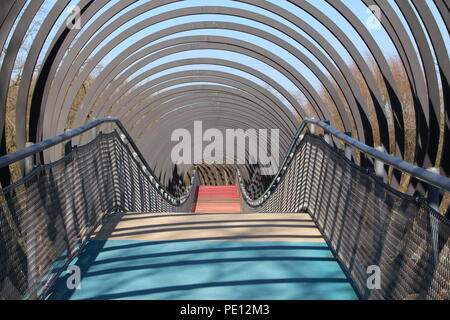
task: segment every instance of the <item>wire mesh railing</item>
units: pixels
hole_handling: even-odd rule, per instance
[[[46,292],[56,278],[72,259],[79,254],[82,247],[107,215],[120,211],[153,212],[190,212],[193,204],[195,193],[189,190],[195,190],[197,179],[196,173],[186,194],[177,199],[172,195],[168,195],[137,157],[135,152],[116,131],[109,133],[100,133],[94,140],[83,146],[74,148],[65,156],[56,162],[36,166],[33,171],[15,183],[0,190],[0,299],[39,299],[45,297]]]
[[[263,183],[258,186],[259,190],[254,197],[248,196],[238,168],[242,206],[245,212],[308,212],[313,218],[345,271],[352,280],[356,291],[364,299],[449,299],[450,281],[450,222],[431,207],[423,198],[409,196],[396,191],[371,172],[355,164],[323,138],[309,133],[300,135],[306,126],[305,122],[295,136],[278,173],[268,186]],[[38,165],[22,179],[0,190],[0,299],[42,299],[54,280],[74,257],[78,255],[83,246],[107,215],[118,211],[139,212],[191,212],[199,177],[194,173],[184,194],[171,194],[158,182],[130,137],[117,120],[107,119],[94,122],[84,127],[0,159],[0,166],[24,159],[50,146],[54,146],[82,133],[105,121],[115,122],[121,132],[100,133],[90,142],[80,147],[70,148],[64,157],[55,162]],[[382,275],[381,289],[372,290],[367,285],[367,269],[372,266],[380,268]],[[435,186],[446,186],[446,181],[437,176],[412,167],[410,171],[423,179],[433,181]],[[402,163],[394,163],[400,167],[411,168]]]
[[[366,299],[450,299],[450,221],[436,211],[421,197],[413,197],[399,192],[384,183],[380,178],[350,161],[338,150],[330,145],[321,137],[307,133],[295,146],[287,159],[286,169],[280,168],[281,174],[275,178],[275,185],[263,186],[258,199],[251,199],[241,184],[242,207],[245,212],[308,212],[313,218],[344,270],[352,281],[360,297]],[[375,289],[367,285],[370,267],[376,266],[381,271],[381,286]]]

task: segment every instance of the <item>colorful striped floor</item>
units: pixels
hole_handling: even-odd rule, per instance
[[[203,300],[316,299],[357,299],[351,285],[308,214],[184,213],[163,214],[127,213],[114,215],[86,246],[80,257],[71,263],[80,266],[82,279],[80,290],[68,290],[66,284],[67,274],[63,273],[56,283],[48,299],[106,299]]]
[[[241,213],[241,208],[240,201],[237,186],[199,186],[197,193],[197,201],[194,205],[193,212],[196,213]]]

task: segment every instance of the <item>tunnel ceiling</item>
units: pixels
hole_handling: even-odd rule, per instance
[[[195,120],[203,120],[206,127],[240,128],[280,128],[280,151],[286,151],[290,140],[304,117],[311,117],[330,121],[333,126],[372,146],[383,146],[390,153],[423,167],[440,167],[443,174],[450,175],[450,126],[449,3],[445,0],[363,0],[221,1],[218,7],[214,1],[60,0],[1,0],[0,5],[1,76],[0,81],[0,129],[2,154],[23,148],[27,141],[38,142],[103,116],[117,116],[125,125],[150,163],[162,176],[173,170],[167,162],[170,152],[170,133],[177,128],[188,127]]]

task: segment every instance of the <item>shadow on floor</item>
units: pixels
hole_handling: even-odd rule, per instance
[[[266,219],[261,216],[250,216],[246,219],[239,218],[234,221],[223,219],[224,215],[219,215],[215,221],[204,220],[207,216],[175,215],[187,220],[166,223],[167,215],[161,215],[159,220],[152,216],[144,217],[156,222],[150,225],[148,220],[133,220],[140,217],[133,215],[116,215],[83,248],[81,255],[71,263],[81,268],[81,288],[77,290],[68,290],[66,284],[69,274],[63,273],[56,282],[48,298],[53,299],[198,299],[243,300],[266,299],[354,299],[357,298],[348,280],[326,244],[322,241],[308,242],[309,237],[315,241],[322,236],[300,234],[314,227],[303,215]],[[142,233],[169,233],[165,229],[170,226],[178,233],[182,230],[188,237],[180,237],[175,240],[153,241],[141,240]],[[229,233],[236,228],[243,231],[256,230],[257,234]],[[123,237],[123,232],[136,238],[130,240],[114,236],[118,233]],[[125,225],[129,218],[139,225]],[[285,241],[272,241],[277,237],[293,240]],[[276,229],[288,231],[277,235]],[[203,234],[205,229],[210,229],[205,237]],[[266,229],[254,226],[264,224]],[[271,232],[266,235],[261,229]],[[253,241],[235,241],[248,239]],[[296,235],[295,230],[301,233]]]

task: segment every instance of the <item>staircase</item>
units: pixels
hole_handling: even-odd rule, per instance
[[[242,213],[239,197],[238,190],[236,186],[199,186],[197,190],[197,199],[193,206],[193,213]]]

